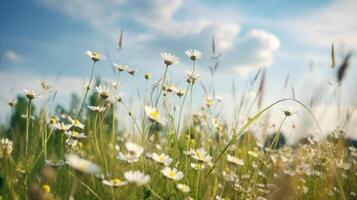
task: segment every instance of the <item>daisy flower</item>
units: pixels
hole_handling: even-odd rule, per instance
[[[176,185],[177,189],[179,189],[181,192],[186,193],[187,193],[191,191],[189,186],[188,186],[184,184],[179,183],[179,184]]]
[[[76,131],[69,131],[64,134],[73,139],[83,139],[88,137],[83,133],[80,133]]]
[[[244,164],[244,160],[240,159],[239,158],[228,154],[227,157],[227,161],[236,165],[243,166]]]
[[[145,112],[147,116],[151,121],[155,122],[162,123],[160,114],[156,108],[149,106],[145,106]]]
[[[66,140],[66,144],[71,148],[74,150],[78,147],[81,147],[82,146],[82,142],[81,144],[77,139],[69,138],[67,139]]]
[[[131,163],[139,161],[140,156],[142,155],[144,151],[143,147],[140,146],[136,144],[131,142],[127,142],[125,145],[127,150],[127,153],[123,154],[125,153],[119,152],[119,153],[117,157],[119,160],[128,161],[126,162]]]
[[[67,164],[72,168],[77,171],[83,173],[92,174],[96,174],[100,172],[100,167],[96,164],[90,161],[79,157],[78,155],[74,154],[69,154],[67,155],[66,156]]]
[[[126,185],[128,183],[125,181],[123,181],[119,179],[114,179],[110,180],[102,180],[102,183],[107,186],[115,188]]]
[[[121,102],[124,96],[124,93],[122,92],[118,93],[120,94],[115,95],[115,97],[116,101]]]
[[[248,151],[247,153],[251,156],[257,158],[258,156],[258,154],[256,152],[252,151]]]
[[[43,191],[46,193],[50,193],[51,191],[51,187],[48,185],[46,184],[42,186]]]
[[[12,99],[8,101],[8,105],[11,107],[15,106],[17,102],[16,99]]]
[[[170,164],[173,160],[170,156],[163,153],[160,154],[160,155],[156,153],[150,153],[152,154],[148,154],[148,157],[161,164],[164,164],[166,166],[170,165]]]
[[[110,96],[109,89],[107,87],[103,86],[99,86],[95,87],[96,92],[99,94],[102,99],[106,99]]]
[[[179,180],[183,178],[184,176],[183,172],[179,171],[175,168],[165,167],[162,171],[161,169],[162,174],[168,178],[174,180]]]
[[[150,180],[150,176],[143,173],[139,171],[128,171],[124,173],[124,176],[129,183],[131,183],[135,184],[139,186],[147,184]]]
[[[168,66],[179,63],[179,58],[176,56],[170,53],[162,52],[164,53],[160,53],[161,56],[164,61],[164,64]]]
[[[133,76],[138,73],[138,69],[134,68],[130,68],[132,69],[128,69],[127,72],[131,75]]]
[[[215,100],[211,97],[207,97],[204,103],[207,107],[211,107],[213,105],[214,101]]]
[[[23,89],[25,90],[23,90],[25,95],[28,99],[29,100],[31,101],[32,100],[37,96],[36,92],[33,90]]]
[[[88,50],[85,52],[87,55],[88,56],[94,61],[92,62],[96,62],[99,61],[102,57],[100,53],[96,52],[93,52]]]
[[[193,169],[198,170],[202,170],[206,168],[206,165],[204,164],[198,163],[200,164],[195,163],[191,163],[190,165]]]
[[[89,109],[94,112],[104,112],[106,108],[105,106],[88,106]]]
[[[61,167],[61,166],[65,165],[65,161],[63,160],[56,161],[50,160],[45,160],[45,165],[48,166],[55,168]]]
[[[149,73],[145,73],[144,76],[145,79],[147,80],[151,79],[151,74]]]
[[[127,69],[127,65],[123,64],[118,64],[114,62],[113,62],[112,66],[120,72],[122,72],[126,70]]]
[[[211,162],[212,158],[204,149],[203,147],[196,150],[192,149],[191,149],[188,151],[183,152],[187,155],[191,156],[194,159],[200,162],[204,162],[209,163]]]
[[[0,158],[3,157],[4,154],[10,155],[12,153],[13,149],[13,142],[7,138],[2,138],[0,141]]]
[[[201,59],[202,53],[199,51],[195,49],[189,49],[185,51],[185,54],[193,61],[195,61]]]
[[[83,124],[77,119],[75,119],[75,120],[70,117],[68,119],[73,127],[78,127],[76,128],[84,129],[84,124]]]
[[[189,83],[194,84],[197,79],[198,79],[200,75],[196,73],[188,71],[186,73],[186,78],[187,76],[186,81]]]
[[[177,93],[175,94],[179,97],[181,97],[185,94],[185,90],[181,88],[177,88],[175,92]]]
[[[58,123],[57,123],[53,125],[53,129],[54,128],[61,131],[68,131],[72,126],[72,124],[65,124],[62,122]]]

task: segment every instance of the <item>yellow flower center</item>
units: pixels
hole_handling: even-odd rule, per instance
[[[92,52],[92,55],[91,56],[93,61],[95,61],[95,62],[100,60],[101,56],[98,52]]]
[[[51,190],[50,186],[46,184],[42,186],[42,189],[45,191],[43,192],[49,193]]]
[[[172,170],[172,171],[169,172],[168,176],[172,178],[176,177],[176,172]]]
[[[57,122],[56,118],[54,117],[53,116],[50,120],[51,125],[52,124],[56,124]]]
[[[104,92],[101,92],[100,96],[104,99],[107,99],[109,97],[109,93],[106,91],[102,91]]]
[[[113,179],[112,181],[114,185],[120,185],[121,181],[120,179]]]
[[[165,159],[165,155],[160,155],[159,158],[160,161],[164,161]]]
[[[72,133],[72,137],[73,135],[74,137],[79,135],[79,132],[75,131],[73,131]]]
[[[155,111],[153,111],[153,113],[152,111],[150,115],[152,119],[157,120],[161,117],[160,116],[159,112]]]
[[[81,124],[79,120],[77,118],[74,122],[75,127],[76,126],[80,126]]]

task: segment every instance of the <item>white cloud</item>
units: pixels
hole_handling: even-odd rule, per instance
[[[286,31],[290,33],[294,37],[304,43],[313,46],[328,48],[332,43],[339,44],[343,44],[348,51],[352,48],[356,48],[357,44],[357,22],[356,24],[357,14],[356,10],[357,6],[357,1],[353,0],[346,0],[342,1],[335,1],[329,5],[319,10],[312,10],[309,12],[297,17],[293,17],[283,20],[282,24]]]
[[[218,51],[223,53],[225,58],[230,57],[229,66],[234,68],[238,71],[243,71],[247,72],[257,68],[267,66],[272,64],[274,55],[280,44],[279,39],[274,35],[264,30],[253,30],[242,36],[240,34],[241,27],[238,21],[239,15],[231,12],[225,8],[213,8],[202,2],[175,0],[149,0],[127,1],[120,1],[116,4],[114,0],[99,1],[95,0],[66,0],[60,3],[54,0],[41,0],[46,5],[52,8],[57,9],[70,16],[83,21],[87,23],[100,32],[108,35],[112,38],[116,40],[119,32],[119,25],[130,22],[130,26],[124,27],[126,29],[125,40],[126,46],[139,50],[152,52],[153,50],[160,51],[172,45],[162,41],[171,41],[177,43],[189,43],[190,47],[200,48],[207,47],[213,35],[215,36],[216,46]],[[217,15],[217,9],[221,9],[222,12],[227,11],[226,15]],[[144,46],[149,42],[151,42],[149,47]]]
[[[0,76],[0,91],[2,91],[0,99],[0,106],[0,110],[6,110],[7,102],[1,102],[2,101],[6,101],[13,98],[18,95],[22,93],[23,89],[33,89],[39,92],[41,88],[39,82],[40,80],[44,80],[48,82],[50,86],[53,90],[57,91],[56,99],[56,103],[67,104],[71,94],[74,93],[80,93],[83,88],[84,82],[83,80],[79,78],[66,76],[62,77],[52,76],[43,77],[39,75],[27,72],[21,71],[1,71]]]
[[[280,46],[280,41],[277,36],[268,32],[264,30],[259,29],[253,29],[245,35],[238,39],[236,43],[236,48],[228,53],[225,57],[234,57],[233,69],[241,75],[244,76],[248,75],[250,72],[254,71],[258,68],[270,66],[274,60],[274,56]]]
[[[11,62],[16,63],[21,63],[25,61],[25,58],[24,57],[20,55],[16,52],[12,50],[6,50],[4,53],[4,55],[5,59],[6,59]]]
[[[232,46],[234,41],[239,33],[240,29],[240,27],[238,24],[230,23],[232,24],[227,23],[225,24],[218,24],[213,26],[215,27],[214,31],[217,43],[217,47],[218,47],[220,51],[224,51],[230,49]]]

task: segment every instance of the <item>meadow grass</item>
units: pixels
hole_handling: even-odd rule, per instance
[[[215,106],[222,100],[213,95],[208,97],[198,110],[193,107],[194,90],[197,89],[199,76],[196,72],[202,54],[197,49],[184,52],[192,62],[192,69],[186,75],[186,88],[178,88],[168,81],[168,71],[180,61],[174,54],[161,53],[164,65],[162,77],[152,82],[151,74],[146,73],[142,78],[135,69],[113,63],[113,67],[117,70],[116,76],[132,76],[135,84],[138,105],[129,106],[130,100],[121,94],[118,83],[114,82],[110,87],[100,84],[92,85],[97,62],[102,62],[101,53],[86,51],[92,62],[89,84],[85,88],[85,93],[70,112],[59,111],[53,117],[47,106],[48,99],[53,98],[54,93],[45,81],[41,82],[42,91],[25,90],[24,95],[15,102],[8,103],[12,109],[12,122],[7,126],[3,125],[0,131],[1,140],[0,149],[0,199],[218,199],[357,199],[357,149],[349,144],[342,129],[338,128],[325,136],[311,108],[294,98],[281,99],[265,107],[261,105],[264,92],[265,78],[265,71],[256,73],[254,81],[261,77],[257,97],[248,103],[243,99],[236,99],[237,104],[232,106],[235,116],[232,124],[228,124],[216,112]],[[275,133],[263,143],[257,140],[250,129],[252,125],[261,123],[270,109],[288,101],[293,102],[308,113],[317,130],[317,139],[308,137],[294,145],[285,145],[281,130],[287,119],[295,114],[288,109],[282,111],[283,120],[277,125],[273,126]],[[250,110],[256,105],[258,112],[239,117],[243,108]],[[341,82],[348,64],[341,64],[337,82]],[[121,118],[129,121],[125,131],[117,129]],[[214,65],[211,69],[212,79],[218,65],[218,56],[213,56]],[[35,112],[33,102],[44,99],[39,111]],[[136,80],[145,79],[144,94]],[[208,93],[214,92],[213,83],[208,87],[203,89]],[[126,115],[117,115],[117,109],[123,110]],[[334,53],[333,49],[333,66],[335,66]],[[264,123],[259,129],[264,130]]]

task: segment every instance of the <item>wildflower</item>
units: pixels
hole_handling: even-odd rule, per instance
[[[111,187],[115,188],[126,185],[128,183],[125,181],[123,181],[119,179],[114,179],[110,180],[102,180],[102,182],[103,184],[108,186]]]
[[[185,93],[185,90],[181,88],[177,88],[176,93],[176,94],[178,97],[182,97]]]
[[[68,165],[77,171],[83,173],[92,174],[96,174],[100,172],[100,167],[96,164],[88,160],[80,158],[78,155],[74,154],[69,154],[65,156],[67,157],[66,158]]]
[[[179,171],[175,168],[165,167],[162,171],[161,169],[162,174],[168,178],[174,180],[179,180],[183,178],[184,176],[184,174],[180,171]]]
[[[168,66],[179,63],[179,58],[176,56],[170,53],[162,52],[164,53],[160,53],[161,56],[164,61],[164,64]]]
[[[224,200],[226,199],[218,195],[216,195],[216,200]]]
[[[184,184],[179,183],[179,184],[176,185],[177,189],[179,189],[181,192],[186,193],[187,193],[191,191],[189,186],[188,186]]]
[[[232,156],[228,154],[227,157],[227,161],[236,165],[243,166],[244,164],[244,160],[238,158],[234,156]]]
[[[120,93],[119,94],[115,96],[115,99],[119,102],[121,102],[124,95],[122,92]]]
[[[84,129],[84,124],[83,124],[77,119],[74,120],[70,117],[68,118],[72,126],[75,127],[82,129]]]
[[[153,154],[148,154],[149,158],[150,158],[157,162],[161,164],[164,164],[166,166],[170,165],[170,163],[171,163],[173,159],[170,156],[163,153],[160,154],[160,155],[156,153],[151,153]]]
[[[64,160],[60,160],[56,162],[52,160],[45,160],[45,165],[55,168],[61,167],[61,166],[65,165],[65,161]]]
[[[190,165],[193,169],[198,170],[202,170],[206,168],[206,165],[205,164],[197,163],[199,164],[195,163],[191,163]]]
[[[124,176],[129,183],[133,183],[139,186],[147,184],[150,180],[150,176],[143,173],[139,171],[128,171],[124,173]]]
[[[11,107],[15,106],[16,102],[16,99],[10,99],[12,100],[8,101],[8,105]]]
[[[40,83],[41,86],[44,91],[48,91],[50,88],[49,84],[44,80],[41,80]]]
[[[46,184],[42,186],[43,191],[46,193],[50,193],[51,189],[52,188],[48,185]]]
[[[144,76],[145,79],[147,80],[151,79],[151,74],[149,73],[145,73]]]
[[[72,124],[65,124],[62,122],[58,123],[57,122],[54,126],[53,124],[53,128],[54,128],[61,131],[65,131],[69,130],[72,126]]]
[[[256,152],[252,151],[248,151],[247,153],[251,156],[257,158],[258,156],[258,154]]]
[[[191,156],[194,159],[200,162],[204,162],[209,163],[211,162],[212,158],[204,149],[202,146],[202,148],[195,150],[191,149],[188,151],[183,152],[187,155]]]
[[[113,89],[115,89],[115,90],[119,88],[121,85],[121,83],[116,82],[118,81],[113,81],[111,84]]]
[[[210,97],[207,97],[204,103],[207,107],[211,107],[213,105],[214,101],[214,99]]]
[[[156,108],[148,106],[145,106],[145,112],[148,117],[151,121],[161,123],[161,119],[160,114],[157,110]]]
[[[164,84],[162,90],[163,88],[163,92],[164,91],[170,92],[169,93],[177,90],[177,87],[176,89],[175,85],[167,83],[168,84]]]
[[[57,122],[58,118],[56,116],[52,116],[50,120],[50,123],[53,127],[53,125],[57,124]]]
[[[80,133],[76,131],[71,131],[64,133],[69,137],[73,139],[83,139],[87,137],[84,133]]]
[[[117,157],[119,160],[128,161],[126,162],[131,163],[139,161],[140,156],[142,155],[144,151],[143,147],[140,146],[136,144],[131,142],[127,142],[125,145],[127,150],[127,153],[123,154],[125,153],[119,152],[119,153]]]
[[[138,69],[132,68],[133,69],[128,69],[127,72],[131,75],[133,76],[138,73]]]
[[[105,106],[88,106],[88,107],[91,111],[98,112],[104,112],[106,108]]]
[[[79,142],[77,139],[69,138],[67,140],[66,138],[66,143],[70,148],[75,149],[78,147],[80,147],[80,143]]]
[[[195,49],[189,49],[185,51],[185,54],[189,57],[190,57],[191,60],[194,61],[201,59],[201,57],[202,53],[199,51]]]
[[[29,99],[28,100],[32,101],[30,100],[32,100],[37,96],[35,91],[34,90],[30,90],[24,89],[25,96]]]
[[[186,81],[191,84],[194,84],[197,79],[199,78],[199,74],[192,72],[187,71],[186,74]]]
[[[122,72],[126,70],[127,69],[127,65],[122,64],[118,64],[114,62],[113,62],[112,66],[118,70],[120,72]]]
[[[102,57],[100,53],[96,52],[93,52],[88,50],[87,52],[86,50],[86,54],[94,61],[92,62],[98,62],[101,58]]]
[[[10,155],[12,153],[13,149],[13,142],[7,138],[2,138],[0,141],[0,158],[4,156],[2,155],[8,154],[6,155]]]
[[[107,99],[109,96],[109,91],[107,87],[101,86],[97,86],[99,87],[95,87],[95,88],[97,92],[100,96],[102,99]]]

